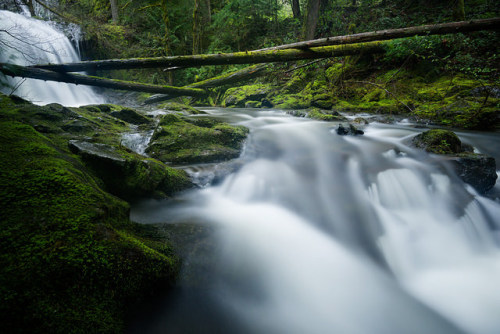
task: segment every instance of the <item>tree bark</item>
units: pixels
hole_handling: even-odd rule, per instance
[[[119,19],[118,10],[117,0],[110,0],[110,4],[112,16],[112,21],[115,23],[117,23]]]
[[[253,51],[233,53],[183,56],[158,57],[150,58],[128,59],[116,59],[97,61],[89,61],[61,64],[51,64],[30,66],[33,68],[37,68],[60,72],[74,72],[104,70],[129,69],[140,68],[155,68],[181,66],[184,67],[196,67],[208,65],[249,64],[279,62],[293,61],[305,59],[313,59],[337,57],[362,53],[381,53],[385,51],[381,42],[370,42],[355,44],[330,46],[310,48],[306,50],[291,49],[266,51]]]
[[[465,21],[454,22],[431,25],[416,26],[404,28],[392,29],[360,33],[349,35],[330,37],[294,43],[261,49],[254,51],[265,51],[287,49],[297,48],[298,49],[307,49],[311,47],[316,47],[330,45],[335,45],[359,43],[377,40],[379,41],[400,38],[419,36],[448,34],[469,32],[483,30],[493,30],[500,29],[500,18],[492,18],[488,19],[484,19]]]
[[[187,88],[167,86],[152,85],[126,81],[106,79],[102,78],[77,74],[60,73],[41,69],[33,68],[10,64],[0,63],[0,72],[8,76],[29,78],[52,81],[86,85],[108,88],[137,91],[152,93],[159,93],[168,94],[171,96],[201,96],[206,95],[206,91],[198,88]]]
[[[453,18],[456,20],[465,20],[465,15],[464,0],[454,0],[453,3]]]
[[[308,0],[306,9],[305,20],[303,24],[302,34],[303,40],[310,40],[314,38],[314,36],[319,16],[320,0]]]
[[[201,29],[200,4],[200,0],[194,0],[193,15],[193,28],[192,34],[193,44],[192,53],[193,55],[198,54],[200,53],[201,37]]]
[[[300,5],[299,0],[291,0],[291,4],[293,15],[294,18],[298,19],[302,18],[301,17]]]

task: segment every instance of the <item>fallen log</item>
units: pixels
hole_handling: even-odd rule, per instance
[[[437,24],[401,28],[359,33],[350,35],[330,37],[293,43],[256,50],[254,51],[267,51],[289,49],[307,49],[313,47],[359,43],[374,41],[379,41],[417,36],[437,35],[470,32],[482,30],[494,30],[500,28],[500,18],[492,18],[488,19],[484,19]]]
[[[335,57],[351,55],[362,53],[384,53],[383,42],[370,42],[366,43],[320,47],[312,48],[305,50],[289,49],[283,50],[261,51],[251,51],[232,53],[200,55],[191,55],[147,58],[115,59],[96,61],[88,61],[72,63],[35,65],[30,67],[59,72],[78,72],[85,71],[145,68],[172,67],[178,66],[187,67],[196,67],[208,65],[249,64],[278,62],[295,61],[305,59],[314,59]]]
[[[253,65],[237,71],[225,74],[212,78],[185,86],[182,88],[205,88],[218,87],[243,81],[247,80],[263,75],[268,72],[267,69],[267,64],[262,65]],[[144,104],[149,104],[161,102],[172,98],[176,96],[165,94],[157,94],[147,98],[144,102]]]
[[[172,96],[201,96],[206,95],[206,91],[199,88],[188,88],[167,86],[155,85],[124,81],[77,74],[62,73],[41,69],[10,64],[0,63],[0,72],[8,76],[29,78],[52,81],[86,85],[108,88],[138,91],[152,93],[163,93]]]

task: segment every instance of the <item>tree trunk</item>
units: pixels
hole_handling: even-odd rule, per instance
[[[87,61],[75,63],[36,65],[30,67],[62,72],[72,72],[143,68],[156,68],[180,66],[185,67],[196,67],[208,65],[249,64],[279,62],[336,57],[364,53],[378,53],[385,52],[381,42],[364,43],[335,46],[318,47],[305,50],[291,49],[267,51],[252,51],[222,54],[161,57],[133,59],[116,59],[97,61]]]
[[[319,15],[320,4],[320,0],[308,0],[306,9],[305,20],[303,24],[302,34],[303,40],[309,40],[313,39],[318,21]]]
[[[351,44],[356,43],[367,42],[376,40],[380,41],[385,40],[417,36],[438,35],[469,32],[483,30],[495,30],[500,28],[500,18],[493,18],[489,19],[484,19],[429,25],[411,27],[359,33],[350,35],[330,37],[294,43],[256,50],[254,51],[265,51],[287,49],[297,48],[298,49],[306,49],[313,47],[332,45]]]
[[[301,18],[300,5],[299,0],[291,0],[291,4],[293,15],[294,18],[299,19]]]
[[[118,13],[118,9],[117,0],[110,0],[110,4],[112,16],[112,20],[114,23],[118,23],[119,17]]]
[[[192,53],[193,55],[198,54],[200,53],[201,35],[201,24],[200,9],[200,5],[199,0],[194,0],[193,15],[193,30],[192,34],[193,44]]]
[[[464,0],[453,0],[453,18],[456,20],[465,20],[465,15]]]
[[[201,96],[206,95],[206,91],[196,88],[186,88],[145,84],[118,80],[113,80],[90,76],[76,74],[60,73],[41,69],[33,68],[10,64],[0,63],[0,72],[8,76],[29,78],[52,81],[86,85],[108,88],[137,91],[152,93],[159,93],[168,94],[172,96]]]

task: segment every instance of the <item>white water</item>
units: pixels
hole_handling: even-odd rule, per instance
[[[49,63],[59,63],[80,61],[79,56],[66,36],[49,23],[7,11],[0,11],[0,62],[21,65],[29,65]],[[78,106],[86,104],[105,103],[104,99],[96,94],[90,87],[86,86],[44,81],[40,80],[7,77],[0,74],[0,91],[6,94],[12,93],[14,87],[14,94],[40,105],[51,103],[58,103],[68,106]]]
[[[162,314],[139,325],[137,332],[160,333],[165,331],[192,332],[245,333],[460,333],[489,334],[500,333],[500,255],[498,234],[500,211],[500,202],[480,196],[450,173],[442,161],[407,147],[403,142],[417,133],[415,129],[394,126],[370,125],[363,137],[343,137],[336,134],[331,124],[288,117],[280,113],[248,111],[235,117],[235,111],[210,110],[221,117],[250,127],[251,133],[242,158],[243,168],[228,176],[221,184],[187,194],[180,208],[166,210],[149,205],[147,213],[139,207],[132,211],[132,218],[144,221],[168,221],[174,216],[181,220],[193,220],[216,227],[215,278],[207,291],[196,297],[183,297]],[[493,135],[480,143],[490,148],[500,137]],[[211,315],[214,309],[219,310],[218,319],[227,319],[222,324]],[[177,311],[186,299],[190,298],[184,311]],[[204,320],[200,313],[213,320]],[[474,135],[467,138],[473,143]]]

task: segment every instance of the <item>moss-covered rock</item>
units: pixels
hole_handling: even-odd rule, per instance
[[[144,116],[140,114],[136,111],[132,109],[128,108],[122,108],[124,109],[113,111],[109,114],[114,117],[124,121],[128,123],[137,125],[146,124],[151,122],[151,120]]]
[[[190,118],[173,114],[168,114],[164,116],[154,134],[151,142],[146,151],[151,156],[162,161],[177,164],[181,164],[215,162],[227,160],[238,157],[244,140],[249,132],[247,128],[240,126],[232,126],[226,123],[207,118]]]
[[[0,227],[0,320],[3,332],[12,333],[116,333],[122,331],[124,311],[127,305],[158,284],[167,285],[174,279],[179,265],[167,244],[148,240],[138,236],[137,229],[128,219],[128,204],[102,190],[95,178],[59,140],[52,139],[36,131],[32,125],[23,123],[26,115],[19,113],[19,106],[1,95],[0,122]]]
[[[456,134],[448,130],[434,129],[423,132],[412,139],[412,145],[431,153],[448,155],[446,159],[450,162],[456,173],[463,181],[471,185],[480,193],[485,193],[495,185],[497,177],[496,170],[496,163],[494,158],[484,155],[471,152],[471,148],[462,144],[460,140]]]
[[[206,113],[200,110],[188,105],[176,102],[167,102],[158,106],[158,108],[164,109],[168,111],[176,111],[180,112],[185,115],[187,115],[206,114]]]
[[[81,156],[83,160],[103,182],[106,190],[115,195],[128,200],[146,196],[155,197],[163,197],[170,196],[177,192],[193,187],[186,172],[182,170],[173,169],[154,159],[146,158],[134,153],[109,145],[77,140],[70,140],[69,145],[70,149]]]
[[[253,85],[247,85],[239,87],[234,87],[227,90],[224,95],[222,105],[225,107],[244,107],[247,101],[260,101],[265,98],[269,94],[271,89],[269,85],[259,84]]]
[[[412,139],[412,144],[416,147],[424,150],[431,153],[440,154],[454,154],[462,152],[461,142],[457,135],[453,131],[438,129],[434,129],[423,132]]]

